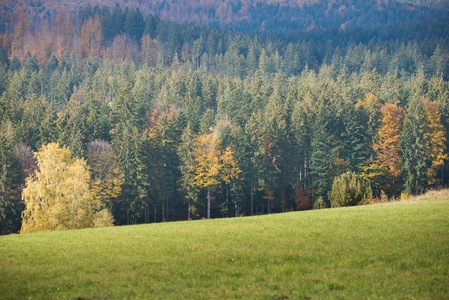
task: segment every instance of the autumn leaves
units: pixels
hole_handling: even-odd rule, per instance
[[[410,102],[408,112],[396,105],[388,103],[382,106],[378,100],[372,94],[368,94],[365,100],[361,102],[365,109],[370,106],[375,107],[380,107],[381,116],[381,122],[378,132],[378,140],[372,145],[375,155],[372,163],[366,166],[361,166],[363,176],[379,189],[390,195],[398,194],[401,190],[400,180],[399,176],[403,173],[405,190],[409,193],[417,193],[425,191],[427,186],[433,186],[440,182],[440,179],[436,178],[438,169],[445,164],[443,160],[447,160],[446,147],[446,131],[441,122],[441,115],[438,104],[423,98],[418,98]]]
[[[108,211],[103,209],[102,202],[93,197],[89,188],[90,174],[85,160],[71,157],[70,151],[65,148],[60,148],[56,143],[49,143],[36,153],[37,163],[39,170],[27,178],[26,187],[23,191],[23,199],[27,207],[22,214],[23,219],[21,232],[23,233],[58,230],[75,229],[91,227],[97,224],[112,225],[112,217]]]

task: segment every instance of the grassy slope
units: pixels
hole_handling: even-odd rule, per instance
[[[158,224],[8,236],[0,236],[0,298],[73,298],[77,297],[96,298],[236,298],[296,299],[319,298],[401,298],[440,299],[449,297],[449,192],[440,192],[409,201],[358,207],[299,212],[256,217]]]

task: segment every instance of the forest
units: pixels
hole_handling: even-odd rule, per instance
[[[449,125],[449,16],[447,9],[426,5],[424,1],[348,1],[302,4],[251,3],[248,20],[217,21],[216,14],[210,14],[211,21],[198,22],[199,11],[187,20],[160,13],[148,13],[136,6],[81,6],[76,13],[61,11],[34,12],[41,6],[4,6],[0,16],[0,234],[87,227],[108,224],[120,225],[207,218],[233,217],[330,207],[334,183],[350,172],[369,182],[373,195],[366,203],[386,200],[448,186],[447,130]],[[236,5],[232,11],[240,12],[246,1],[224,1]],[[294,21],[288,13],[296,11],[301,18]],[[355,8],[342,11],[341,5]],[[265,28],[260,28],[259,20],[264,20]],[[166,1],[163,7],[174,6]]]

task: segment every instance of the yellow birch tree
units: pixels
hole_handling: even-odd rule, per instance
[[[218,137],[218,131],[216,130],[208,134],[198,136],[195,140],[194,162],[191,167],[194,175],[194,184],[201,188],[207,188],[207,218],[210,218],[211,187],[219,184],[221,179],[228,184],[233,178],[237,178],[239,173],[241,172],[236,161],[235,160],[231,148],[222,149],[221,145],[221,141]]]
[[[89,184],[90,176],[85,159],[80,159],[72,158],[69,150],[65,148],[61,148],[55,142],[42,147],[40,151],[35,154],[37,160],[38,170],[32,175],[27,178],[26,187],[23,191],[22,197],[27,207],[22,214],[22,228],[21,233],[74,229],[91,227],[95,219],[97,219],[96,213],[101,207],[99,201],[94,201],[89,189]]]

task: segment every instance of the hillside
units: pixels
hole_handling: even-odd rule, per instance
[[[195,298],[322,299],[404,298],[445,299],[449,293],[447,279],[449,275],[449,218],[449,192],[431,192],[413,200],[357,207],[308,211],[255,217],[157,224],[5,236],[0,236],[0,296],[5,299],[44,298],[112,299],[133,298]]]
[[[120,0],[116,1],[108,0],[85,1],[81,0],[61,0],[57,1],[45,0],[22,0],[18,1],[6,0],[0,13],[11,12],[22,6],[31,18],[42,17],[50,17],[50,14],[76,12],[82,7],[91,9],[98,5],[100,10],[105,5],[112,10],[116,4],[131,9],[138,8],[144,14],[157,14],[164,20],[180,22],[192,22],[196,24],[209,25],[216,27],[230,27],[238,31],[278,31],[302,29],[328,28],[369,27],[413,21],[438,18],[447,14],[447,8],[444,2],[435,1],[401,0],[396,1],[374,0],[365,1],[359,0],[334,0],[330,1],[318,0],[286,0],[282,1],[264,0],[200,0],[175,1],[171,0]]]
[[[16,233],[25,228],[32,230],[53,230],[113,223],[119,225],[264,214],[308,210],[315,206],[331,206],[333,185],[350,171],[352,178],[362,178],[376,199],[393,199],[405,194],[420,194],[430,189],[449,186],[448,141],[449,119],[449,19],[447,12],[431,8],[422,1],[411,2],[346,0],[297,2],[237,1],[153,1],[96,2],[78,1],[24,1],[6,2],[0,9],[0,192],[0,234]],[[71,165],[74,161],[85,176],[77,177],[51,169]],[[52,152],[65,154],[46,163],[40,159],[50,143]],[[80,183],[83,197],[74,197],[72,179]]]

